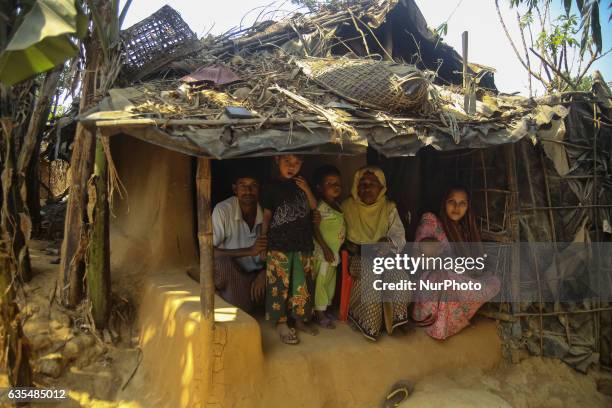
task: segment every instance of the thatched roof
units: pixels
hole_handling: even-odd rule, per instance
[[[481,81],[468,93],[472,106],[470,114],[465,114],[463,89],[459,86],[461,61],[457,53],[438,39],[428,28],[413,0],[390,0],[362,3],[340,10],[327,10],[307,15],[298,14],[278,22],[263,22],[243,31],[233,31],[214,38],[202,39],[195,52],[193,39],[184,40],[189,54],[183,57],[179,46],[174,61],[169,61],[161,43],[160,58],[151,57],[138,69],[145,82],[134,81],[134,69],[126,69],[131,86],[113,90],[96,111],[80,118],[86,126],[96,126],[106,135],[125,133],[187,154],[220,158],[276,154],[280,152],[342,153],[351,154],[362,152],[368,144],[388,156],[414,155],[422,146],[431,145],[439,149],[473,148],[516,141],[525,136],[534,137],[540,127],[567,114],[565,108],[540,105],[530,99],[496,94],[490,70],[472,65],[471,73],[474,81]],[[151,16],[159,19],[170,13],[175,23],[176,17],[165,6],[163,15]],[[127,29],[124,38],[130,37]]]

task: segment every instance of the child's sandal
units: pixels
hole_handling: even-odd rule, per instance
[[[414,389],[413,384],[406,380],[400,380],[393,385],[383,404],[383,408],[393,408],[398,407],[400,403],[406,400],[412,393]]]
[[[280,338],[283,343],[290,345],[296,345],[300,343],[299,339],[296,334],[295,330],[293,328],[289,328],[289,333],[287,334],[280,334]]]

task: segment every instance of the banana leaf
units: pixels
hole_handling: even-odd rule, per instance
[[[76,38],[83,38],[87,32],[88,19],[82,12],[74,0],[37,0],[25,16],[6,47],[0,55],[0,80],[8,85],[12,85],[51,69],[77,54]]]

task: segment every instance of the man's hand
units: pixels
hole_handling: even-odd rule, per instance
[[[256,256],[266,252],[267,248],[267,237],[265,236],[259,235],[261,236],[258,236],[255,242],[250,248],[250,255],[252,256]]]
[[[257,303],[263,300],[265,295],[266,275],[266,270],[264,269],[259,272],[257,276],[253,281],[251,285],[251,300]]]

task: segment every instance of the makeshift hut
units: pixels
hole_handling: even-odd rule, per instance
[[[163,400],[184,406],[206,401],[223,406],[270,404],[275,400],[262,389],[265,372],[257,322],[213,295],[210,211],[213,203],[227,194],[227,168],[247,164],[268,177],[270,170],[265,157],[289,152],[312,155],[312,162],[334,161],[347,176],[364,163],[380,164],[388,175],[391,196],[397,203],[410,240],[422,211],[435,209],[442,187],[459,181],[471,191],[485,240],[509,245],[499,254],[496,272],[504,281],[501,300],[482,313],[501,322],[501,337],[506,356],[517,362],[524,348],[533,354],[558,357],[584,372],[591,364],[612,365],[612,316],[607,289],[577,300],[564,295],[566,282],[599,283],[598,289],[610,284],[610,257],[599,256],[602,262],[567,263],[566,242],[610,242],[612,209],[610,95],[603,79],[597,80],[593,92],[552,95],[537,100],[497,93],[491,69],[470,63],[432,33],[413,0],[388,0],[293,16],[278,22],[261,22],[249,28],[198,41],[173,9],[166,7],[123,33],[127,55],[122,88],[113,89],[99,106],[78,119],[101,139],[110,138],[110,165],[123,185],[124,199],[115,198],[111,232],[112,280],[117,287],[138,297],[145,362],[164,364],[164,374],[156,380]],[[515,248],[516,242],[543,242],[555,245],[555,251],[543,259]],[[315,405],[340,404],[356,396],[336,390],[336,397],[321,391],[309,397]],[[198,264],[200,269],[200,295],[184,272]],[[307,383],[287,386],[282,398],[294,398]],[[330,379],[343,376],[326,366]]]

